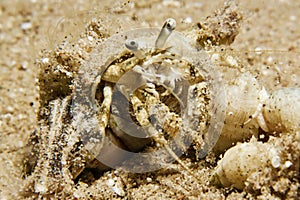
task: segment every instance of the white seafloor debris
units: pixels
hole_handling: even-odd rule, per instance
[[[233,187],[242,190],[253,189],[262,191],[264,186],[265,185],[279,191],[283,194],[290,190],[291,197],[295,195],[295,188],[289,189],[289,187],[283,183],[287,180],[291,181],[298,176],[299,165],[300,139],[300,131],[294,132],[286,132],[282,133],[281,137],[276,137],[270,136],[269,140],[266,142],[259,141],[253,136],[249,142],[240,143],[226,151],[222,159],[218,161],[217,166],[214,171],[211,178],[211,184],[227,187]]]
[[[281,164],[281,160],[279,154],[279,149],[274,148],[272,144],[255,141],[247,143],[240,143],[226,151],[223,158],[218,162],[218,165],[213,175],[213,182],[227,187],[232,186],[239,189],[243,189],[245,187],[245,183],[248,177],[253,173],[257,171],[261,170],[270,165],[274,168],[279,168]]]

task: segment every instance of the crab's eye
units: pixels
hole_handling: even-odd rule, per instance
[[[176,27],[176,21],[174,19],[170,18],[168,18],[165,22],[158,37],[156,41],[155,46],[158,49],[162,49],[164,46],[168,38],[175,29]]]
[[[137,41],[133,40],[126,40],[125,43],[126,48],[132,52],[138,59],[143,59],[145,55],[144,56],[144,52],[140,49],[139,50],[139,45]]]
[[[169,30],[175,30],[176,26],[176,21],[174,19],[170,18],[166,20],[165,27]]]
[[[132,40],[127,40],[125,43],[126,48],[130,50],[134,51],[138,50],[138,43],[136,41]]]

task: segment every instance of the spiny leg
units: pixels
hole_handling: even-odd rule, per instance
[[[139,123],[146,127],[150,134],[152,138],[159,146],[163,146],[169,155],[178,162],[179,165],[199,183],[201,182],[194,174],[191,170],[176,154],[172,149],[168,143],[168,141],[164,138],[163,133],[154,127],[158,125],[156,123],[152,124],[149,120],[149,119],[144,116],[139,116],[139,115],[144,113],[148,113],[150,111],[147,111],[145,107],[141,106],[144,105],[138,97],[134,97],[130,100],[133,104],[135,110],[140,109],[140,112],[136,112],[137,114],[137,119]],[[146,100],[150,101],[151,102],[146,102],[146,104],[160,104],[161,106],[159,98],[158,98],[154,95],[149,94],[151,97]],[[159,123],[161,127],[165,125]],[[178,171],[183,174],[184,174],[183,171]],[[147,108],[149,109],[153,109],[153,107],[151,108]],[[166,115],[165,118],[169,118]],[[154,120],[158,122],[160,120]],[[161,122],[164,123],[166,122]]]
[[[191,176],[193,178],[199,183],[201,182],[200,179],[198,179],[189,167],[184,163],[182,161],[171,148],[168,144],[167,140],[162,136],[161,137],[162,133],[156,135],[161,135],[159,136],[154,137],[154,140],[161,145],[164,146],[167,151],[171,157],[177,161],[180,166],[188,172]],[[182,173],[183,175],[185,174],[181,171],[178,172]]]

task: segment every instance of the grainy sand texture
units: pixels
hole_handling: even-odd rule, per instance
[[[298,88],[292,95],[296,100],[293,105],[283,106],[291,114],[281,116],[288,118],[296,113],[294,108],[299,108],[300,66],[300,0],[276,0],[226,1],[236,5],[232,16],[224,21],[220,13],[224,7],[224,0],[149,0],[124,1],[94,0],[90,1],[78,0],[1,0],[0,5],[0,181],[0,199],[299,199],[300,132],[299,125],[292,129],[282,130],[272,126],[269,134],[261,127],[256,138],[241,136],[254,151],[246,152],[236,151],[236,159],[246,163],[243,170],[236,165],[224,164],[223,172],[233,170],[233,174],[213,180],[218,161],[224,156],[224,149],[209,153],[205,159],[197,160],[192,149],[178,161],[157,171],[138,174],[125,172],[119,169],[101,171],[101,164],[92,162],[93,158],[83,149],[78,137],[74,137],[68,115],[72,92],[74,88],[73,81],[82,63],[98,45],[112,35],[137,28],[160,27],[168,17],[174,18],[177,22],[176,30],[195,36],[195,27],[201,30],[200,23],[215,30],[227,30],[230,25],[223,23],[237,20],[238,26],[232,25],[234,31],[232,38],[223,37],[215,32],[211,33],[218,39],[211,38],[213,45],[205,44],[210,55],[220,52],[228,58],[219,62],[232,67],[240,73],[249,72],[268,93],[284,88]],[[237,73],[223,76],[229,82]],[[270,159],[258,157],[269,151]],[[246,154],[255,157],[251,159],[240,157]],[[241,186],[240,182],[246,176],[246,182]],[[222,73],[228,69],[220,67]]]

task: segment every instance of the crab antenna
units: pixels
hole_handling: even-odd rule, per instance
[[[171,34],[172,32],[176,27],[176,21],[172,18],[168,18],[165,22],[156,41],[155,43],[155,47],[158,49],[162,49],[164,46],[168,38]]]
[[[139,59],[143,59],[144,57],[143,53],[139,48],[139,47],[138,43],[134,40],[126,40],[125,45],[127,49],[133,52],[135,56]]]

